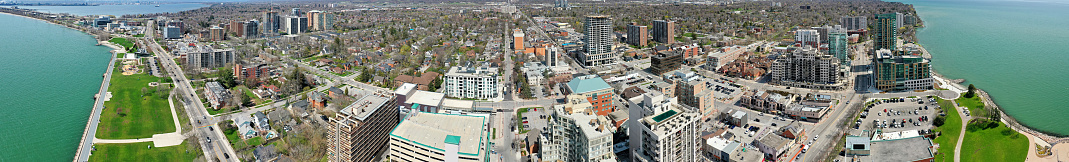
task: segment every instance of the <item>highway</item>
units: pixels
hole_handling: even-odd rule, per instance
[[[218,127],[217,122],[224,118],[220,118],[210,115],[197,95],[195,89],[189,84],[189,79],[185,77],[184,73],[174,60],[169,52],[165,51],[159,44],[154,41],[155,33],[154,29],[149,28],[145,38],[138,39],[143,45],[148,45],[147,49],[153,52],[161,61],[162,68],[170,72],[170,76],[174,81],[176,87],[175,91],[180,94],[179,98],[183,103],[185,111],[191,122],[194,128],[192,133],[199,139],[201,147],[205,153],[206,160],[215,161],[211,159],[217,159],[221,161],[237,161],[236,154],[226,137],[221,130],[213,130]],[[149,21],[149,26],[155,26],[153,21]],[[213,139],[209,143],[208,138]]]

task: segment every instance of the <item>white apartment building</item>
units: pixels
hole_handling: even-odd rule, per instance
[[[630,108],[631,112],[629,131],[630,133],[630,148],[632,151],[633,161],[643,162],[647,161],[670,162],[691,162],[698,161],[700,157],[698,150],[698,131],[699,133],[697,121],[701,118],[699,113],[692,108],[676,104],[662,104],[656,107],[650,109],[640,108]],[[637,116],[645,113],[636,113],[633,111],[645,111],[648,110],[656,110],[651,115],[645,116]]]
[[[580,53],[580,57],[578,59],[586,66],[597,66],[615,63],[615,59],[618,57],[617,53],[612,51],[613,42],[612,38],[613,33],[611,17],[603,15],[594,15],[592,16],[587,16],[584,25],[585,33],[583,37],[584,47],[585,52]]]
[[[541,138],[542,161],[587,161],[591,162],[608,161],[617,161],[613,149],[613,126],[612,121],[605,116],[598,116],[591,111],[586,109],[580,110],[573,110],[565,109],[564,106],[556,106],[549,124],[549,130],[543,133]]]
[[[200,69],[204,68],[209,69],[223,67],[230,63],[234,63],[236,59],[232,49],[217,49],[207,45],[202,45],[184,46],[184,45],[179,47],[178,54],[186,56],[186,66],[196,69]]]
[[[502,89],[500,85],[500,78],[497,67],[491,67],[487,64],[476,67],[471,65],[464,67],[452,67],[445,75],[445,84],[444,86],[446,95],[450,97],[480,99],[487,99],[498,98]]]

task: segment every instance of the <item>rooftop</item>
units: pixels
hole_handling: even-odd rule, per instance
[[[664,137],[671,132],[675,132],[684,128],[683,126],[692,124],[698,120],[698,113],[685,109],[680,109],[681,106],[676,104],[671,104],[668,109],[668,110],[660,114],[653,115],[645,117],[640,121],[646,123],[655,134],[659,137]]]
[[[420,90],[416,90],[405,102],[407,103],[405,104],[410,104],[415,103],[413,104],[428,105],[437,106],[441,104],[445,96],[445,94],[441,93],[425,91]]]
[[[478,156],[483,153],[482,149],[487,134],[484,130],[489,119],[485,116],[450,114],[427,113],[419,112],[412,114],[401,122],[390,134],[391,136],[403,139],[419,145],[443,152],[446,144],[454,143],[459,145],[459,154],[470,156]]]
[[[606,89],[611,89],[612,87],[606,82],[602,78],[591,75],[586,76],[573,78],[570,82],[566,83],[573,93],[584,93],[596,91]]]
[[[708,145],[719,150],[721,150],[725,152],[732,152],[736,149],[735,148],[739,147],[740,143],[717,137],[713,137],[715,138],[710,138],[706,140],[705,141],[706,145]]]
[[[341,113],[352,116],[359,120],[363,121],[371,114],[376,111],[386,103],[390,100],[392,100],[392,96],[384,94],[376,93],[370,93],[372,94],[367,94],[362,97],[340,111]]]
[[[470,100],[449,99],[444,99],[441,106],[444,108],[459,109],[474,109],[474,106],[475,102]]]
[[[849,149],[853,149],[852,145],[857,144],[861,144],[865,145],[864,149],[862,150],[867,150],[872,148],[868,145],[870,145],[870,141],[868,137],[854,136],[847,136],[846,139],[846,148]]]
[[[931,150],[932,144],[930,139],[918,136],[918,137],[907,138],[895,140],[879,141],[872,141],[870,155],[874,162],[890,162],[913,161],[934,157]]]

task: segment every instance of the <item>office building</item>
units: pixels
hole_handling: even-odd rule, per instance
[[[627,26],[627,43],[631,45],[640,47],[644,47],[648,46],[647,41],[649,38],[648,30],[647,26],[636,25],[638,24],[636,23],[632,23]]]
[[[822,53],[815,48],[806,47],[795,49],[791,52],[779,55],[772,63],[771,72],[771,84],[804,88],[821,89],[839,89],[843,88],[843,73],[839,67],[840,60],[833,56]]]
[[[820,32],[818,30],[812,29],[800,29],[795,31],[795,43],[799,45],[799,47],[809,46],[810,47],[814,48],[818,48],[821,42],[820,36]]]
[[[846,29],[841,27],[839,24],[834,26],[827,26],[823,27],[826,28],[828,37],[827,43],[828,49],[827,54],[834,56],[840,60],[840,64],[842,68],[850,67],[850,63],[851,59],[849,57],[849,44],[847,41],[848,34]]]
[[[698,122],[700,117],[698,113],[691,109],[677,104],[663,104],[665,111],[659,112],[655,111],[652,115],[646,116],[635,116],[648,113],[630,113],[631,124],[628,129],[631,133],[629,142],[632,156],[632,161],[644,162],[661,161],[697,161],[700,157],[698,149],[700,144],[698,136],[699,126]],[[637,108],[630,108],[633,110]]]
[[[586,33],[583,38],[585,52],[580,53],[579,60],[586,66],[598,66],[612,64],[614,63],[618,56],[612,49],[613,44],[612,35],[612,22],[610,16],[600,15],[593,15],[591,16],[586,16],[584,29]]]
[[[226,32],[224,28],[218,26],[214,26],[209,29],[210,36],[210,40],[213,41],[220,41],[225,40],[225,38]]]
[[[243,23],[242,34],[245,38],[254,38],[259,37],[260,34],[259,29],[260,25],[259,21],[255,20],[251,20]]]
[[[587,108],[592,110],[595,114],[604,116],[615,111],[614,107],[615,89],[602,79],[596,75],[587,75],[573,78],[570,82],[567,83],[563,93],[567,96],[567,100],[569,107],[578,108]]]
[[[263,13],[262,23],[263,33],[266,35],[274,35],[278,33],[281,25],[280,24],[280,17],[278,13],[279,12],[272,11],[268,11]]]
[[[471,64],[461,67],[452,67],[445,75],[445,81],[443,87],[447,96],[458,98],[483,99],[489,99],[501,97],[500,76],[497,67],[490,67],[489,63],[482,63],[479,65]]]
[[[713,93],[717,92],[713,88],[711,83],[704,79],[695,79],[691,80],[677,80],[675,93],[677,94],[677,99],[680,104],[695,108],[696,108],[702,120],[715,116],[717,111],[714,107],[714,98]]]
[[[181,55],[185,55],[186,59],[186,63],[183,65],[193,69],[212,69],[221,67],[225,67],[226,64],[230,64],[235,62],[235,55],[232,49],[217,49],[207,45],[197,45],[191,44],[191,46],[180,46],[177,52]]]
[[[101,16],[96,19],[94,19],[93,23],[93,27],[100,27],[104,26],[105,27],[112,22],[111,18],[106,16]]]
[[[424,113],[416,112],[407,116],[390,134],[389,149],[387,154],[392,161],[434,161],[457,162],[481,162],[489,160],[489,143],[490,139],[488,127],[489,117],[485,116],[452,114]]]
[[[858,30],[867,29],[868,27],[867,17],[865,16],[844,16],[840,18],[840,25],[841,25],[847,30]]]
[[[608,161],[617,161],[613,149],[613,139],[614,127],[613,122],[605,116],[599,116],[586,109],[568,109],[558,105],[555,109],[549,122],[548,131],[542,132],[540,139],[541,153],[542,157],[539,161],[587,161],[591,162]]]
[[[887,49],[891,51],[895,51],[897,42],[896,41],[897,30],[898,26],[896,26],[897,22],[895,22],[897,18],[897,14],[893,13],[889,13],[887,14],[878,14],[875,16],[876,18],[875,28],[873,29],[874,33],[873,41],[874,45],[873,50]]]
[[[525,34],[522,29],[520,29],[516,28],[518,29],[513,29],[514,42],[513,43],[513,49],[516,51],[523,51],[525,50],[524,41]]]
[[[920,56],[910,55],[904,55],[894,56],[890,50],[881,49],[876,51],[876,56],[874,64],[875,67],[873,71],[876,87],[877,89],[888,92],[893,91],[929,90],[934,88],[933,80],[931,76],[929,60]]]
[[[652,23],[652,36],[654,41],[666,44],[673,44],[675,41],[675,30],[676,26],[675,21],[659,20],[654,20]]]
[[[682,51],[677,50],[675,51],[657,51],[655,55],[651,56],[651,63],[650,70],[653,74],[657,75],[661,75],[668,72],[680,69],[682,63],[684,58],[683,59]]]
[[[377,161],[384,157],[375,157],[390,147],[387,145],[390,141],[389,132],[397,126],[400,121],[399,113],[392,93],[372,92],[358,98],[355,102],[345,107],[326,123],[328,132],[327,138],[328,140],[327,145],[328,157],[330,161],[341,162],[356,162]]]
[[[204,85],[206,90],[205,97],[209,102],[212,108],[217,110],[228,105],[231,95],[229,91],[225,88],[218,82],[209,82]]]
[[[173,26],[168,26],[163,29],[163,37],[166,39],[180,39],[182,36],[181,29],[177,27]]]
[[[292,35],[295,34],[299,34],[304,33],[307,31],[308,19],[305,17],[287,16],[283,22],[284,28],[287,33]]]

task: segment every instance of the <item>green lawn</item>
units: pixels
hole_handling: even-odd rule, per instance
[[[245,148],[249,146],[241,139],[241,137],[237,131],[236,131],[229,133],[225,134],[228,140],[231,144],[235,150]]]
[[[142,34],[136,34],[138,35],[133,35],[133,37],[140,37],[138,38],[143,37],[146,35]]]
[[[96,149],[89,158],[89,161],[192,161],[204,153],[198,147],[189,147],[187,142],[174,146],[149,148],[152,144],[152,142],[141,142],[139,143],[117,144],[94,144]]]
[[[970,112],[970,116],[975,116],[986,117],[987,113],[985,109],[984,110],[985,105],[982,101],[980,96],[975,96],[971,98],[964,98],[964,94],[962,94],[962,96],[955,100],[958,104],[969,109]]]
[[[124,38],[112,38],[112,39],[108,41],[114,43],[121,45],[125,48],[131,48],[135,45],[133,43]]]
[[[174,123],[167,100],[157,95],[169,95],[162,92],[153,92],[157,88],[148,86],[148,83],[159,81],[159,78],[146,74],[122,75],[118,68],[112,75],[110,87],[109,85],[108,91],[112,93],[112,98],[104,103],[105,108],[101,114],[96,137],[103,139],[121,139],[144,138],[150,137],[154,134],[175,132]],[[141,93],[144,89],[148,93]],[[116,64],[117,67],[121,65]]]
[[[999,122],[998,127],[980,130],[970,131],[966,131],[965,138],[962,144],[961,157],[961,161],[981,162],[986,161],[998,162],[1005,161],[1025,161],[1028,151],[1029,143],[1027,137],[1007,127],[1003,123]]]
[[[962,122],[960,116],[957,112],[957,109],[948,101],[937,97],[937,101],[946,113],[946,119],[945,124],[932,130],[934,131],[943,133],[942,135],[934,139],[933,142],[939,144],[938,154],[935,157],[935,162],[945,162],[943,161],[953,162],[954,152],[961,131]]]
[[[249,139],[245,141],[249,146],[258,146],[262,144],[263,144],[264,140],[263,137],[255,137],[250,139]]]
[[[516,119],[517,126],[517,130],[519,130],[520,134],[527,133],[525,132],[530,131],[523,128],[522,118],[522,114],[528,112],[528,108],[521,108],[517,110]]]

